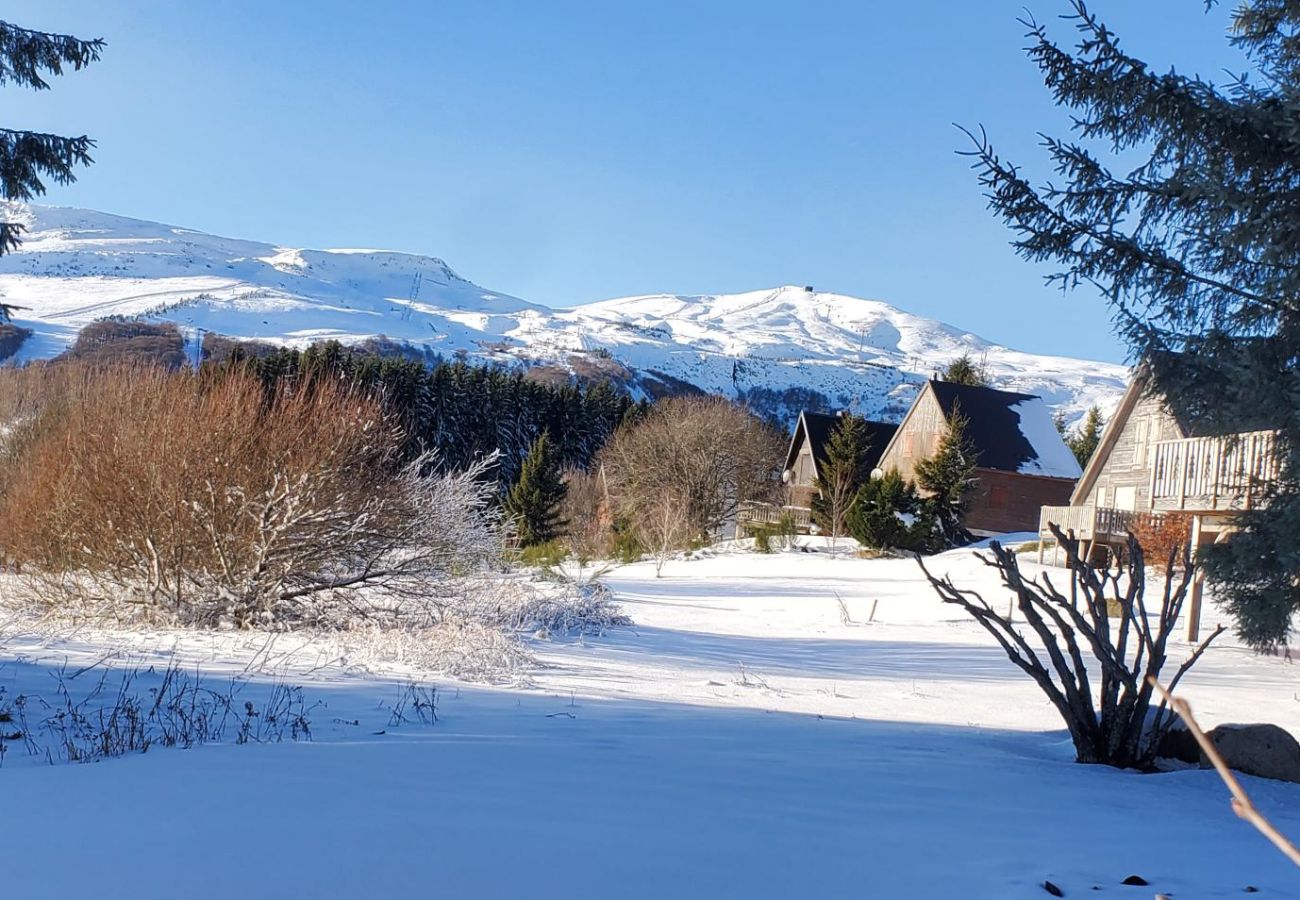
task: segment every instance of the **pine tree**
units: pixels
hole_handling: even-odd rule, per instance
[[[92,163],[89,152],[95,143],[87,137],[66,137],[29,131],[0,128],[0,193],[5,199],[27,201],[44,194],[46,177],[59,185],[75,181],[74,168]],[[65,66],[78,70],[98,60],[104,46],[103,40],[84,40],[70,36],[34,31],[0,21],[0,85],[14,84],[42,91],[50,87],[44,75],[62,75]],[[0,221],[0,255],[14,251],[20,242],[24,227],[20,222]],[[0,303],[0,323],[9,318],[13,308]]]
[[[1066,443],[1078,461],[1081,467],[1086,467],[1098,447],[1104,424],[1104,418],[1099,407],[1094,405],[1089,410],[1081,427],[1076,431],[1066,437]]]
[[[566,491],[561,468],[547,432],[543,432],[532,444],[522,464],[519,479],[507,494],[503,508],[508,518],[513,521],[521,546],[527,547],[549,542],[560,535],[564,526],[560,516],[560,510]]]
[[[1197,415],[1205,429],[1229,434],[1269,425],[1280,430],[1279,478],[1266,502],[1236,516],[1238,531],[1230,541],[1203,549],[1198,556],[1246,640],[1262,649],[1286,641],[1300,603],[1300,228],[1300,157],[1295,126],[1300,117],[1300,5],[1291,0],[1243,0],[1233,11],[1230,41],[1253,71],[1218,85],[1174,68],[1161,74],[1121,47],[1118,38],[1080,0],[1073,0],[1073,24],[1081,38],[1073,49],[1055,44],[1044,26],[1028,20],[1031,56],[1058,105],[1069,110],[1075,136],[1043,140],[1056,180],[1037,186],[1016,166],[999,157],[984,134],[974,135],[972,155],[992,210],[1016,233],[1013,245],[1026,260],[1056,264],[1051,280],[1065,290],[1080,285],[1101,290],[1135,356],[1148,364],[1157,390]]]
[[[984,365],[975,363],[969,354],[965,353],[948,364],[941,376],[940,380],[947,382],[978,387],[986,387],[991,384]]]
[[[812,515],[819,528],[834,539],[847,533],[846,518],[855,495],[868,478],[871,466],[868,456],[869,442],[865,420],[857,415],[843,414],[832,430],[825,446],[824,460],[819,464],[816,491],[812,505]]]
[[[939,539],[945,546],[956,546],[969,541],[969,534],[963,525],[974,483],[973,475],[977,462],[977,454],[967,434],[967,421],[955,406],[949,418],[948,428],[932,456],[917,463],[914,470],[916,485],[926,493],[927,504],[934,517]]]
[[[920,500],[914,485],[904,480],[896,469],[891,469],[878,478],[870,479],[862,485],[855,498],[848,516],[849,533],[863,546],[879,549],[896,549],[923,552],[931,548],[935,526],[929,507]]]

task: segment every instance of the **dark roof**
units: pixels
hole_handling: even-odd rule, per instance
[[[801,442],[801,425],[806,425],[807,435],[816,464],[819,468],[826,459],[826,447],[833,431],[840,420],[840,416],[805,411],[801,414],[800,421],[796,426],[784,468],[790,469]],[[879,458],[899,427],[894,424],[863,419],[867,441],[866,452],[872,466]]]
[[[1068,461],[1073,472],[1060,471],[1060,450],[1065,446],[1050,421],[1050,415],[1038,396],[948,382],[930,381],[929,385],[946,418],[950,420],[956,410],[967,420],[966,433],[978,453],[977,464],[982,468],[1020,473],[1033,473],[1039,462],[1047,468],[1042,474],[1077,478],[1078,472],[1072,457]],[[1035,414],[1047,422],[1026,422],[1023,416]],[[1048,441],[1062,444],[1061,448],[1044,446]]]

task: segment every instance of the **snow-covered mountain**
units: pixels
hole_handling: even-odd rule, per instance
[[[191,340],[205,332],[297,345],[333,338],[348,343],[379,336],[437,353],[532,367],[545,374],[609,375],[636,393],[692,387],[744,398],[770,412],[783,415],[807,404],[852,408],[870,415],[897,419],[910,402],[919,382],[963,352],[983,361],[997,386],[1040,396],[1073,419],[1095,401],[1107,408],[1117,400],[1127,376],[1122,366],[1020,352],[885,303],[793,286],[728,295],[652,295],[597,302],[569,309],[552,309],[476,286],[437,258],[378,250],[307,250],[215,236],[192,230],[86,210],[29,205],[11,209],[29,228],[20,250],[0,258],[0,300],[20,307],[14,322],[33,331],[16,360],[56,356],[91,322],[110,316],[175,322]]]

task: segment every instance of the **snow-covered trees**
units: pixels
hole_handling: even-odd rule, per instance
[[[75,168],[92,163],[90,152],[95,143],[86,136],[68,137],[30,131],[0,128],[0,193],[7,200],[30,200],[45,192],[45,179],[65,185],[75,180]],[[45,77],[62,75],[65,67],[78,70],[98,60],[104,47],[103,40],[84,40],[68,35],[46,33],[23,28],[0,21],[0,85],[11,84],[42,91],[51,87]],[[21,240],[24,225],[16,221],[0,221],[0,254],[12,252]],[[8,319],[11,307],[0,303],[0,323]]]
[[[565,524],[561,516],[560,507],[565,497],[566,487],[557,457],[550,441],[548,433],[544,432],[533,443],[523,463],[519,479],[510,490],[504,501],[504,512],[513,527],[520,546],[529,547],[547,543],[558,537]]]
[[[1058,265],[1052,280],[1064,288],[1094,286],[1108,299],[1134,354],[1149,363],[1157,390],[1194,413],[1204,428],[1226,434],[1278,427],[1281,474],[1266,502],[1238,514],[1234,539],[1201,550],[1200,559],[1247,640],[1262,648],[1286,641],[1300,605],[1300,229],[1300,154],[1296,153],[1295,124],[1300,113],[1300,67],[1297,63],[1300,6],[1290,0],[1246,0],[1235,7],[1230,40],[1255,71],[1217,86],[1178,67],[1158,71],[1130,53],[1081,0],[1073,0],[1073,24],[1080,39],[1072,49],[1055,44],[1045,26],[1029,21],[1029,53],[1057,103],[1069,111],[1075,138],[1043,140],[1057,179],[1035,186],[1017,166],[1001,158],[983,133],[975,137],[972,155],[991,208],[1015,233],[1014,247],[1028,260]]]

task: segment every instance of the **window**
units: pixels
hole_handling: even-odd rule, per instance
[[[902,456],[910,458],[915,456],[915,445],[916,435],[913,433],[906,433],[903,438]]]

